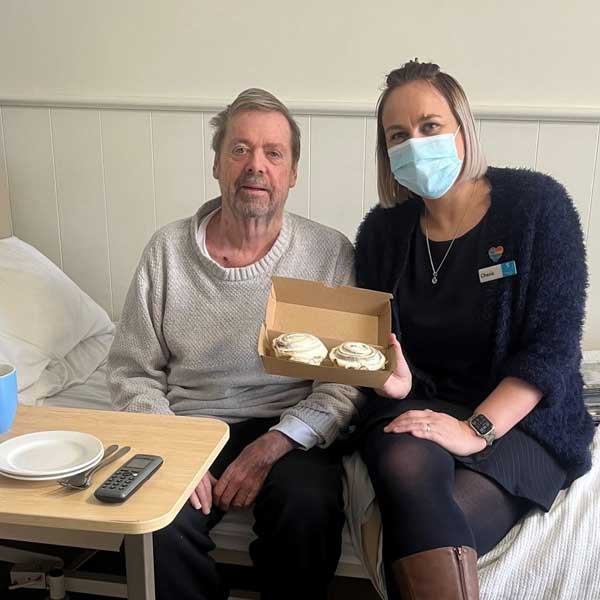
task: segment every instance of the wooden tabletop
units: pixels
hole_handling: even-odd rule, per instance
[[[20,406],[10,433],[0,435],[0,441],[30,432],[56,430],[78,431],[91,434],[99,438],[105,447],[114,443],[132,448],[128,454],[103,468],[94,475],[91,487],[84,491],[73,491],[60,487],[56,481],[44,482],[29,482],[0,477],[0,524],[20,525],[123,534],[138,534],[159,530],[170,523],[227,441],[230,432],[225,422],[209,418],[171,416],[77,409]],[[93,496],[95,489],[112,473],[136,453],[161,455],[165,463],[134,495],[122,504],[104,504]]]

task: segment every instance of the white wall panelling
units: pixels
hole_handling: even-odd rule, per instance
[[[114,309],[111,289],[107,221],[101,136],[100,114],[97,110],[67,109],[51,109],[51,117],[55,170],[64,271],[85,291],[110,313]]]
[[[297,182],[295,186],[290,191],[286,205],[288,210],[305,217],[309,217],[310,211],[311,151],[311,116],[296,116],[296,120],[300,129],[301,137],[301,157],[298,165]]]
[[[152,129],[156,198],[156,215],[158,227],[193,213],[204,200],[204,130],[202,113],[176,113],[154,112],[152,116]]]
[[[340,230],[352,240],[355,236],[356,228],[363,216],[364,161],[365,117],[323,116],[311,117],[311,148],[310,215],[312,219]]]
[[[150,112],[144,111],[109,111],[101,111],[102,148],[107,214],[111,285],[114,305],[113,314],[115,320],[119,318],[122,305],[134,271],[142,250],[156,228],[154,182]]]
[[[579,210],[584,230],[586,232],[592,198],[592,190],[598,140],[598,124],[580,123],[540,123],[538,157],[536,168],[541,171],[551,174],[566,187]]]
[[[203,117],[204,147],[204,162],[205,184],[205,198],[208,200],[216,197],[220,195],[220,191],[218,183],[213,175],[214,153],[211,146],[213,129],[210,124],[210,120],[215,116],[216,112],[204,112]]]
[[[7,236],[12,234],[12,218],[10,206],[10,198],[4,146],[4,136],[2,111],[0,108],[0,238]]]
[[[587,251],[590,281],[590,286],[588,292],[588,306],[584,342],[589,348],[600,349],[600,151],[596,150],[595,175],[593,189],[593,198],[588,226],[587,243]]]
[[[6,158],[13,229],[14,234],[34,245],[57,265],[62,266],[61,250],[53,160],[52,139],[50,124],[50,111],[46,108],[19,108],[7,107],[2,109]]]
[[[155,227],[193,213],[203,201],[219,194],[218,185],[212,176],[213,153],[210,147],[212,132],[209,123],[214,111],[122,110],[88,108],[70,109],[0,106],[4,146],[0,146],[0,194],[10,194],[14,233],[37,247],[57,263],[117,319],[132,272],[142,249]],[[580,212],[586,234],[591,283],[584,346],[600,348],[600,168],[598,163],[599,115],[565,114],[562,121],[541,111],[539,115],[507,109],[505,116],[499,109],[477,113],[482,142],[490,165],[523,166],[550,173],[565,185]],[[375,139],[376,129],[371,109],[361,112],[353,108],[344,113],[340,105],[328,114],[312,114],[310,105],[295,108],[302,135],[302,150],[297,187],[290,192],[287,208],[343,231],[352,241],[363,215],[376,201]],[[3,175],[2,147],[5,152],[7,176]]]
[[[372,117],[367,117],[365,125],[366,127],[365,135],[364,154],[365,158],[364,165],[363,211],[363,213],[367,213],[378,202],[377,189],[376,157],[376,138],[377,132],[376,119]]]
[[[535,168],[539,125],[537,121],[518,121],[514,122],[497,120],[481,120],[480,125],[480,139],[489,164],[501,167],[512,167]]]

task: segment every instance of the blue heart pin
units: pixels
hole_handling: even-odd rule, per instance
[[[488,253],[489,258],[495,263],[499,261],[503,254],[504,250],[503,246],[500,246],[494,247],[493,246],[489,248]]]

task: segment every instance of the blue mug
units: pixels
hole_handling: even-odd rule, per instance
[[[5,433],[9,431],[12,425],[16,413],[17,403],[17,387],[16,370],[12,365],[6,364],[0,364],[0,433]]]

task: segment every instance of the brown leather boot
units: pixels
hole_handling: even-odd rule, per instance
[[[477,556],[475,550],[469,547],[460,547],[444,547],[421,552],[400,559],[392,563],[391,568],[397,588],[403,600],[479,600],[479,591],[477,571]]]

